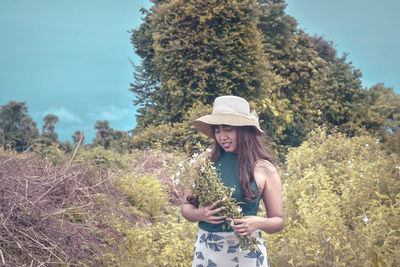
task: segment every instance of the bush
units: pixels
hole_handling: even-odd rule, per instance
[[[152,224],[132,226],[128,224],[119,223],[117,227],[119,235],[116,239],[115,235],[110,237],[108,246],[104,254],[100,256],[95,265],[112,266],[136,266],[140,267],[155,266],[182,267],[190,266],[193,256],[193,250],[197,229],[197,225],[183,220],[177,212],[174,213],[167,216],[161,221]]]
[[[33,148],[32,150],[35,152],[42,158],[46,161],[54,165],[54,166],[63,162],[67,160],[67,155],[64,150],[60,148],[59,144],[55,143],[46,145],[47,144],[40,143],[36,143]]]
[[[83,147],[79,149],[74,159],[74,163],[83,163],[88,164],[94,167],[101,167],[106,168],[110,167],[117,168],[124,168],[128,167],[127,162],[127,155],[121,154],[111,150],[107,150],[99,146],[93,148]]]
[[[340,134],[326,135],[322,128],[312,133],[300,147],[291,149],[287,157],[286,173],[282,176],[283,184],[286,224],[284,230],[280,233],[266,237],[270,244],[270,253],[273,264],[279,266],[384,266],[400,265],[400,261],[397,256],[400,252],[400,221],[398,220],[400,211],[400,161],[398,155],[388,153],[381,149],[381,144],[370,137],[366,136],[347,138]]]
[[[185,153],[190,154],[197,151],[200,143],[203,146],[208,146],[212,143],[210,139],[196,130],[192,123],[194,120],[203,115],[211,113],[211,106],[205,106],[202,104],[195,104],[193,108],[190,109],[184,117],[183,122],[175,123],[161,124],[156,126],[152,125],[142,129],[136,129],[132,137],[133,146],[140,149],[149,148],[161,148],[170,152],[175,151],[185,152]]]
[[[128,200],[132,205],[132,209],[137,215],[138,213],[143,217],[151,219],[162,218],[167,207],[169,207],[169,197],[164,186],[160,184],[158,180],[152,176],[146,175],[135,177],[131,175],[124,175],[118,182],[118,187],[126,196]]]

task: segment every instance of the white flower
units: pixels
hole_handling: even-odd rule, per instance
[[[184,166],[183,165],[183,162],[182,161],[177,165],[180,167]]]
[[[175,175],[178,177],[181,173],[179,172],[181,171],[177,171]]]
[[[175,178],[175,177],[173,174],[170,178],[173,182]]]
[[[206,152],[211,153],[212,149],[208,148],[207,147]]]
[[[362,173],[360,173],[360,177],[364,177],[364,174]]]
[[[370,146],[368,145],[370,144],[365,144],[366,147]]]
[[[211,169],[216,170],[216,167],[212,166],[211,165]]]
[[[196,160],[192,158],[191,160],[190,158],[189,164],[190,166],[196,162]]]
[[[331,239],[329,236],[326,240],[326,242],[329,242]]]
[[[195,188],[195,184],[193,182],[192,187],[193,188]]]
[[[198,153],[194,153],[192,157],[194,158],[198,156],[199,154]]]
[[[237,210],[240,214],[242,212],[242,208],[239,206],[238,205]]]
[[[226,197],[224,197],[220,200],[223,201],[227,200],[226,199]]]
[[[339,199],[338,197],[338,201],[341,201],[340,197]]]
[[[369,219],[368,218],[366,214],[365,214],[362,220],[365,222],[368,222]]]
[[[202,166],[200,170],[203,174],[205,170],[205,169],[204,165],[203,168]]]
[[[174,184],[177,185],[181,182],[179,181],[181,180],[177,179],[175,181],[174,179]]]

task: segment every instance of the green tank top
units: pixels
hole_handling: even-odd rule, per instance
[[[229,152],[224,151],[219,159],[215,164],[215,166],[220,174],[221,179],[224,184],[229,188],[236,188],[232,196],[236,201],[240,202],[244,202],[244,204],[239,204],[242,209],[242,214],[245,216],[256,216],[258,211],[260,198],[258,198],[252,201],[248,202],[243,199],[242,192],[240,185],[238,173],[239,173],[239,167],[237,161],[237,154]],[[219,224],[212,224],[202,221],[201,220],[198,224],[201,229],[211,232],[231,232],[234,230],[232,228],[228,227],[228,223],[226,222]],[[254,180],[251,184],[252,191],[258,192],[258,186]]]

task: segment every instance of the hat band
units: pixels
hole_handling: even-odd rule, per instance
[[[213,114],[211,115],[233,115],[243,117],[252,121],[257,122],[258,122],[258,117],[254,109],[251,113],[251,114],[248,115],[241,113],[229,110],[219,110],[211,113]]]

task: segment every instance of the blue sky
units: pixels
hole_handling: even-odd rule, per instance
[[[384,0],[380,1],[364,0],[337,0],[333,1],[325,0],[286,0],[287,5],[286,12],[296,18],[300,27],[308,33],[312,35],[316,34],[323,37],[328,40],[333,41],[334,46],[338,51],[340,57],[344,52],[348,53],[347,59],[352,62],[354,67],[360,69],[363,74],[363,86],[370,87],[378,83],[384,83],[386,87],[393,87],[398,94],[400,91],[400,54],[399,50],[400,46],[400,21],[399,17],[400,5],[400,1],[396,0]]]
[[[133,95],[129,90],[129,83],[133,81],[131,64],[129,58],[138,64],[140,60],[135,56],[129,40],[130,34],[126,31],[138,27],[141,22],[140,7],[150,8],[150,2],[143,0],[120,0],[116,1],[94,0],[34,0],[0,0],[0,106],[13,100],[27,103],[29,113],[41,128],[43,116],[50,113],[57,115],[60,119],[55,128],[61,141],[71,141],[71,135],[77,130],[84,130],[86,134],[86,142],[90,142],[96,133],[93,127],[97,120],[109,120],[111,127],[120,130],[129,130],[135,127],[135,109],[132,103]],[[395,13],[400,9],[400,1],[390,0],[375,1],[347,0],[288,0],[287,12],[298,20],[299,26],[312,35],[317,34],[333,41],[340,55],[344,52],[349,53],[348,58],[363,74],[362,83],[368,87],[383,81],[387,87],[394,87],[396,91],[400,91],[400,70],[397,66],[400,61],[400,37],[398,31],[400,21]]]

